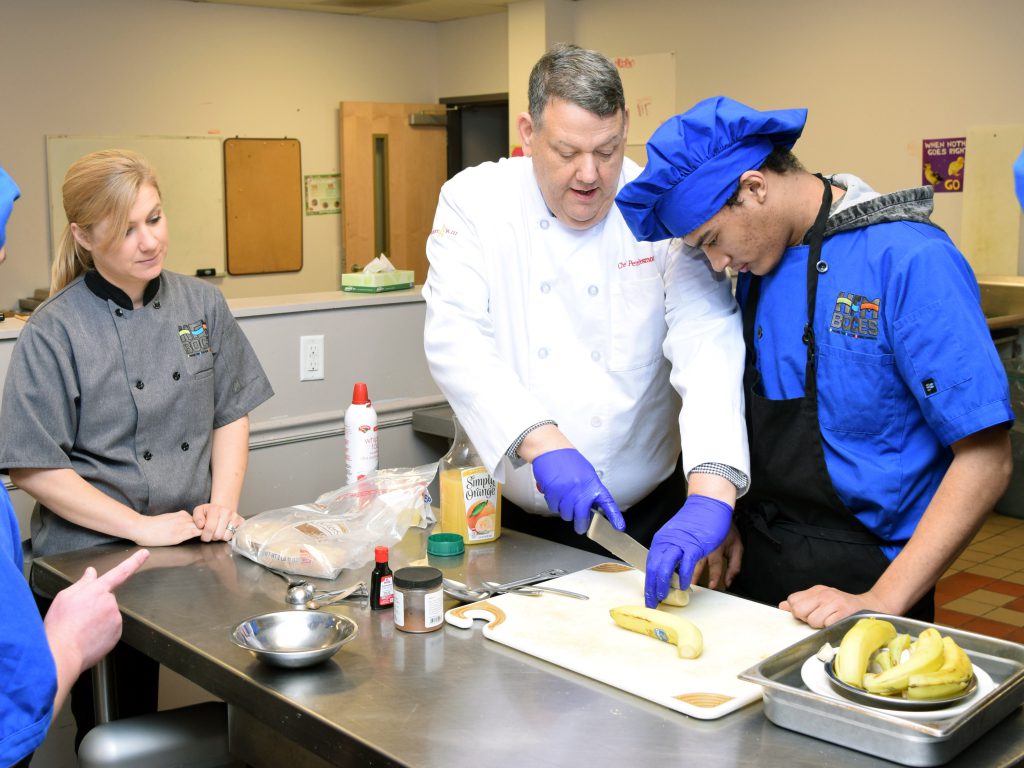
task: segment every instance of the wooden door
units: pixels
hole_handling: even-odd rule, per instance
[[[340,141],[344,259],[344,271],[349,272],[362,268],[383,249],[396,268],[414,270],[416,283],[423,283],[427,276],[426,241],[431,229],[440,189],[446,178],[446,136],[443,105],[370,102],[340,102]]]

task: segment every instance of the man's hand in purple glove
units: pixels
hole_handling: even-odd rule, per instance
[[[625,530],[625,521],[609,490],[601,483],[593,466],[575,448],[563,448],[539,454],[532,462],[533,470],[538,487],[543,494],[550,510],[560,515],[563,520],[573,522],[575,532],[583,536],[589,528],[592,507],[597,507],[618,531]]]
[[[645,605],[654,609],[668,595],[672,573],[677,570],[681,589],[688,589],[696,564],[717,548],[723,541],[728,533],[732,517],[732,506],[722,501],[706,496],[695,494],[689,496],[681,509],[654,535],[647,561],[645,584]]]

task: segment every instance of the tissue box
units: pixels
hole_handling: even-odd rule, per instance
[[[391,272],[359,273],[343,273],[341,287],[343,291],[372,293],[413,288],[414,284],[414,270],[396,270]]]

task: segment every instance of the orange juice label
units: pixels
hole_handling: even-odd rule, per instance
[[[441,478],[441,526],[443,531],[462,534],[468,544],[493,540],[500,535],[500,486],[483,466],[463,469],[451,469],[443,472]]]

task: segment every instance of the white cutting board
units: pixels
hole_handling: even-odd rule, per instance
[[[468,629],[477,618],[490,622],[482,629],[485,637],[685,714],[702,719],[716,719],[762,698],[762,687],[736,678],[740,672],[816,631],[784,611],[716,591],[694,587],[688,607],[666,609],[693,621],[703,633],[704,649],[699,659],[679,659],[675,646],[618,627],[611,618],[608,610],[619,605],[643,605],[643,572],[618,563],[607,563],[545,582],[549,585],[589,595],[587,602],[551,594],[535,597],[507,594],[448,610],[446,620],[454,626]]]

